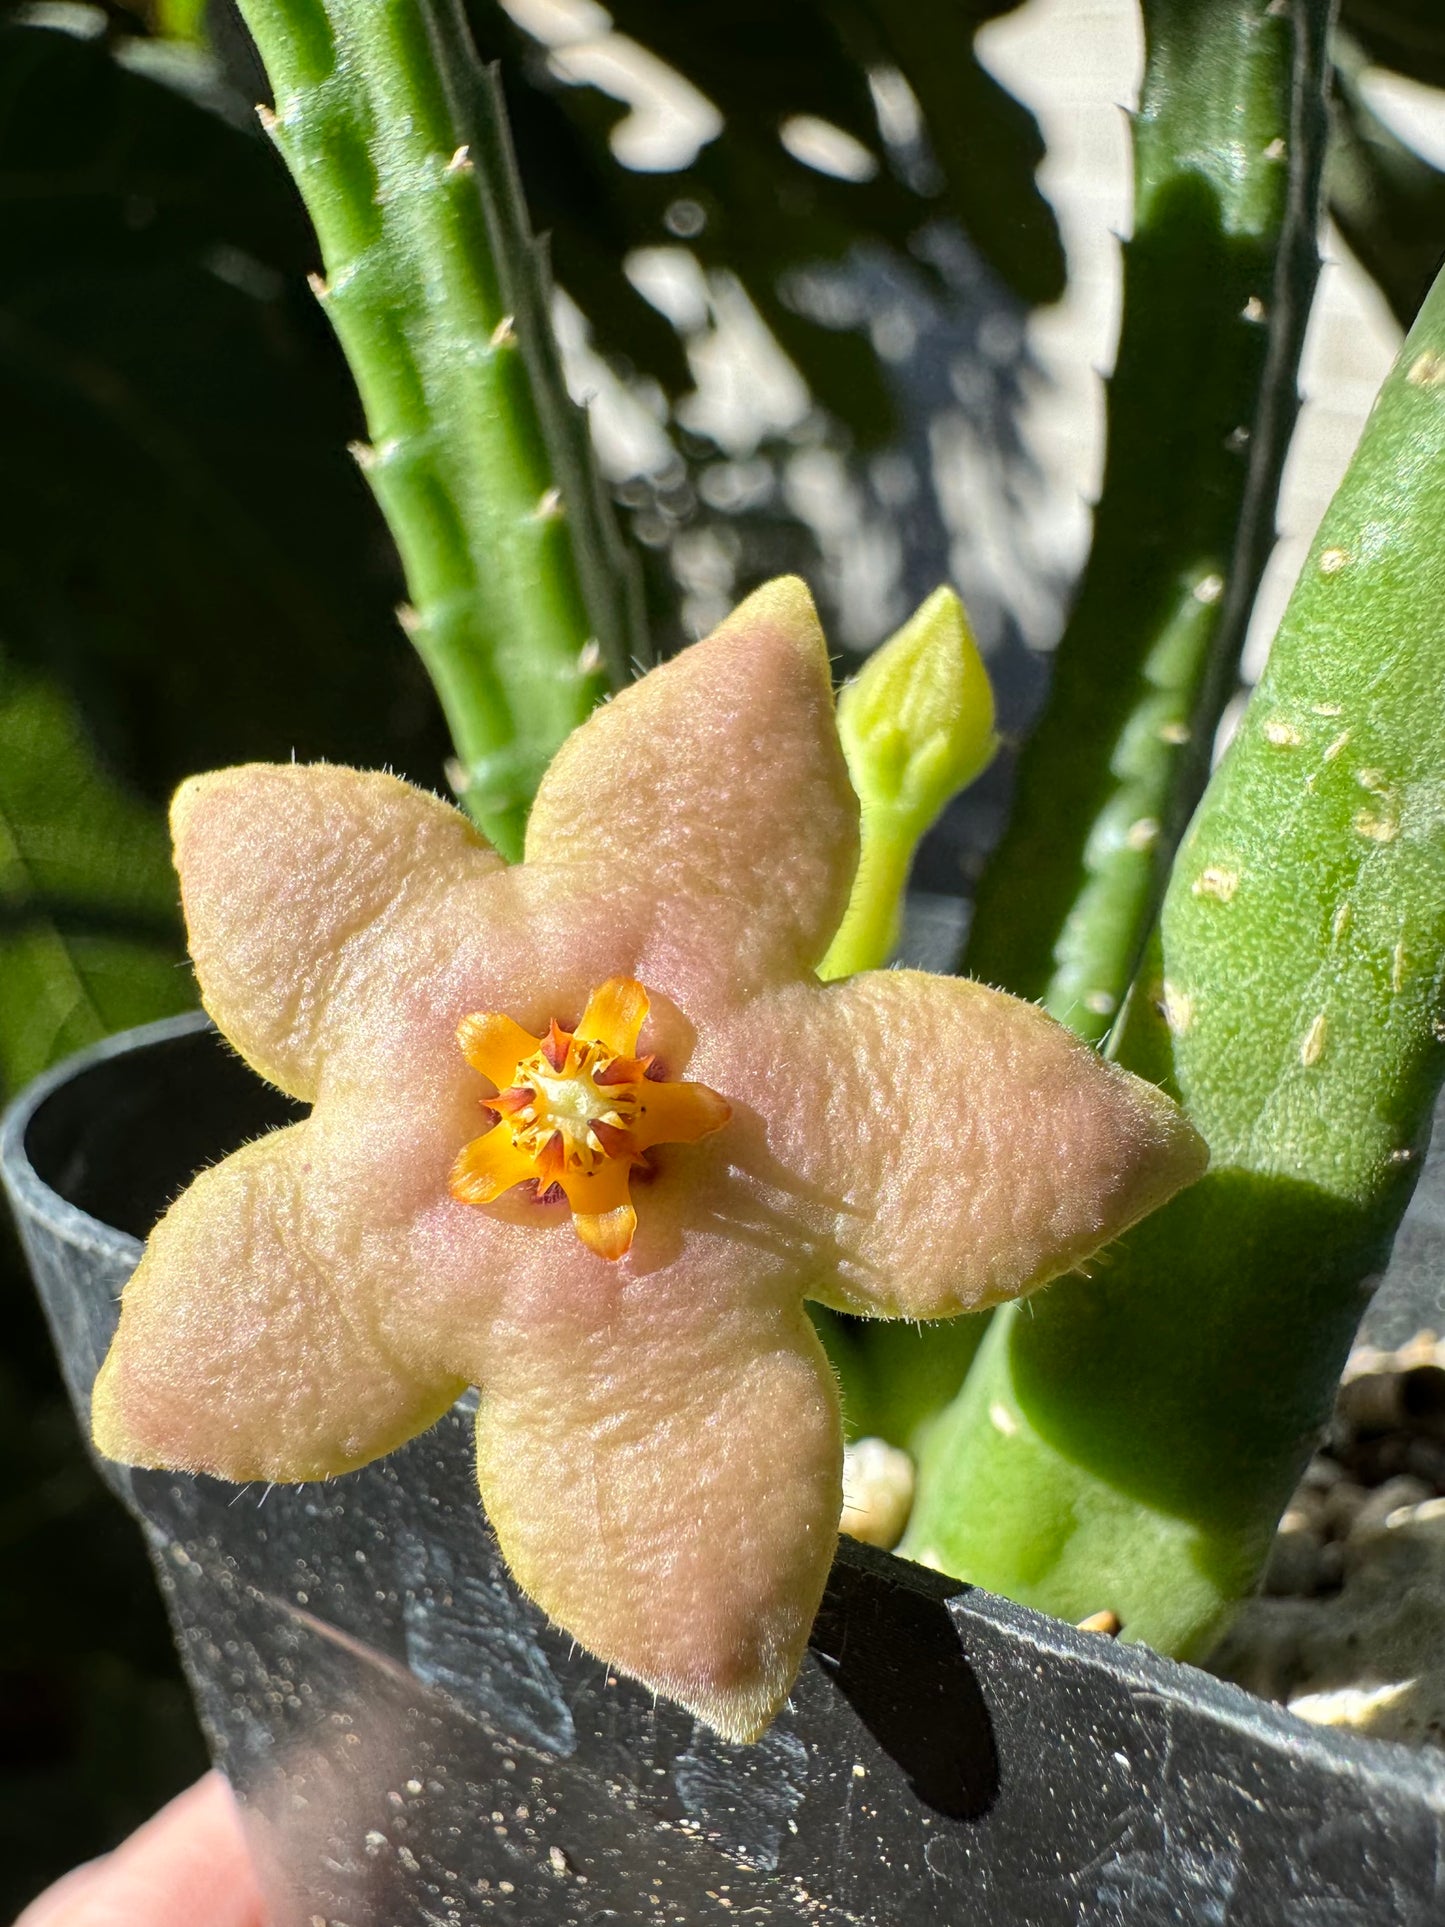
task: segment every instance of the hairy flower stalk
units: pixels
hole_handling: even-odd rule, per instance
[[[157,1227],[123,1299],[119,1331],[95,1387],[94,1437],[109,1456],[245,1480],[326,1478],[385,1452],[430,1424],[469,1383],[479,1386],[478,1472],[487,1513],[518,1582],[586,1648],[740,1740],[761,1732],[792,1685],[832,1556],[842,1502],[838,1390],[803,1305],[807,1297],[868,1317],[937,1318],[1018,1296],[1058,1276],[1200,1173],[1204,1149],[1169,1098],[1098,1057],[1036,1008],[963,980],[884,970],[824,986],[815,971],[841,920],[857,861],[857,808],[838,743],[826,647],[803,585],[784,581],[757,593],[719,631],[602,707],[563,746],[538,789],[522,864],[509,868],[457,812],[394,778],[323,766],[252,766],[191,780],[176,796],[172,821],[190,942],[205,1004],[247,1061],[313,1110],[198,1176]]]
[[[365,408],[370,440],[355,453],[398,542],[411,600],[402,622],[431,674],[455,740],[463,802],[504,855],[519,855],[526,810],[550,756],[610,683],[619,688],[645,652],[635,583],[592,460],[585,420],[566,395],[550,326],[548,275],[528,228],[497,81],[479,67],[457,0],[241,0],[276,94],[263,119],[309,207],[326,269],[314,286],[345,350]]]

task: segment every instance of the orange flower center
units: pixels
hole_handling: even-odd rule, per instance
[[[648,992],[634,979],[618,977],[595,990],[574,1032],[564,1031],[554,1019],[543,1041],[501,1013],[475,1013],[461,1020],[457,1041],[469,1063],[496,1086],[496,1095],[482,1100],[500,1121],[462,1149],[451,1172],[450,1193],[461,1202],[484,1206],[518,1184],[532,1182],[540,1195],[556,1184],[567,1198],[577,1236],[601,1256],[616,1261],[630,1248],[637,1223],[629,1188],[633,1169],[647,1166],[646,1154],[655,1144],[696,1141],[721,1127],[731,1114],[728,1102],[702,1084],[666,1081],[653,1075],[654,1058],[635,1056],[638,1037],[649,1008]]]
[[[592,1173],[618,1149],[614,1138],[611,1150],[607,1145],[612,1133],[625,1131],[636,1120],[639,1098],[633,1081],[616,1082],[616,1068],[627,1061],[586,1038],[559,1033],[566,1046],[562,1072],[554,1072],[546,1045],[515,1068],[513,1085],[503,1095],[510,1103],[514,1092],[521,1101],[510,1118],[515,1146],[535,1158],[560,1155],[565,1169]],[[612,1085],[598,1081],[612,1073]]]

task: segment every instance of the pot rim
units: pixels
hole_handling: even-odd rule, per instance
[[[27,1214],[74,1242],[136,1264],[144,1248],[143,1241],[103,1221],[65,1199],[39,1175],[30,1158],[27,1141],[29,1130],[42,1106],[62,1088],[101,1064],[155,1044],[160,1044],[217,1028],[207,1013],[198,1009],[116,1032],[64,1058],[27,1084],[0,1115],[0,1180],[18,1211],[22,1203]]]

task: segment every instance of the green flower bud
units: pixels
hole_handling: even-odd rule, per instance
[[[838,701],[838,723],[851,778],[864,807],[904,817],[920,838],[952,798],[976,778],[991,761],[997,747],[993,691],[959,596],[945,585],[927,599],[909,621],[871,656],[861,673],[843,688]]]
[[[833,978],[885,964],[897,940],[903,893],[917,845],[948,802],[985,769],[996,751],[994,694],[960,599],[952,589],[941,586],[873,656],[838,696],[838,727],[851,779],[862,807],[860,864],[845,919],[818,973]]]

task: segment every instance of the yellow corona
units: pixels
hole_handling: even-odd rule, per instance
[[[556,1186],[568,1201],[577,1237],[601,1256],[614,1262],[630,1250],[637,1223],[630,1195],[631,1175],[655,1144],[694,1142],[722,1127],[732,1112],[726,1100],[702,1084],[657,1079],[653,1058],[634,1055],[649,1006],[648,992],[635,978],[614,977],[594,991],[574,1032],[563,1030],[554,1018],[545,1039],[535,1037],[505,1014],[471,1013],[458,1026],[458,1043],[469,1064],[496,1087],[496,1095],[481,1100],[499,1122],[463,1148],[451,1172],[450,1193],[461,1202],[484,1206],[518,1184],[533,1181],[540,1197]]]

